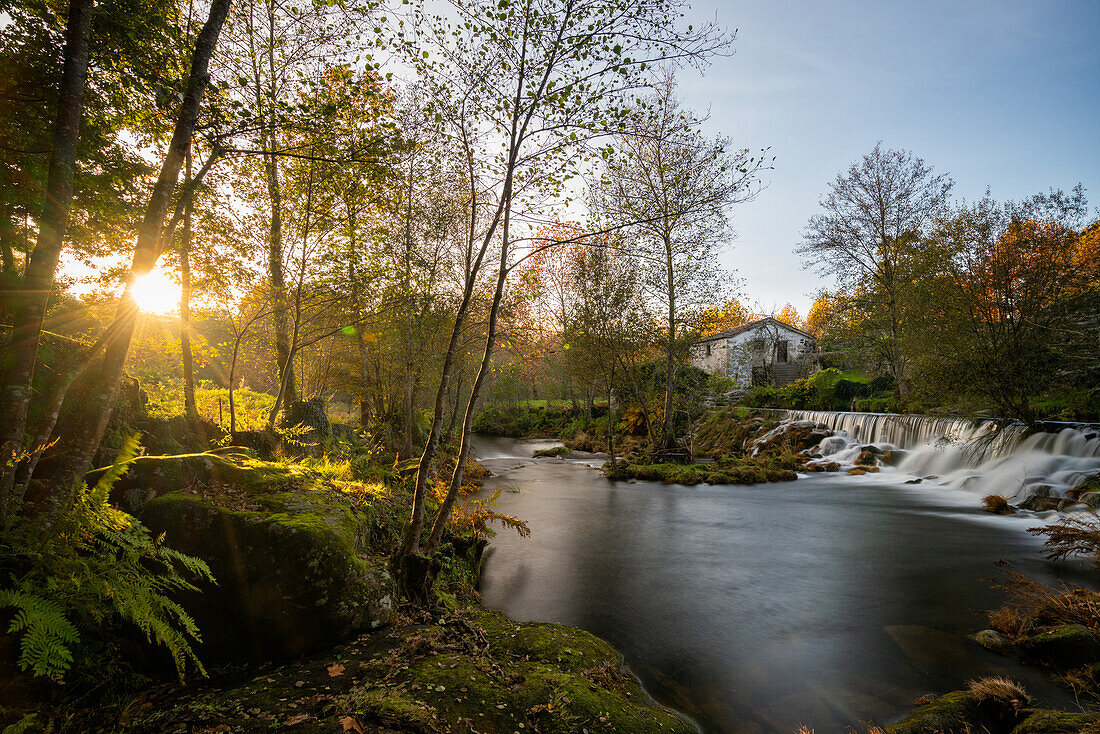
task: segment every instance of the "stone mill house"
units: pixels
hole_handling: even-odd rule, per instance
[[[733,380],[739,390],[762,384],[781,386],[817,370],[816,341],[813,335],[771,317],[766,317],[741,326],[716,333],[700,340],[691,348],[690,363],[711,374],[726,376]]]

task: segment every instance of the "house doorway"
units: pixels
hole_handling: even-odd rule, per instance
[[[788,340],[777,341],[776,348],[776,359],[777,363],[788,363]]]

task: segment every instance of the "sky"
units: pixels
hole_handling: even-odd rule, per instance
[[[704,126],[709,134],[729,136],[737,148],[771,148],[775,168],[763,174],[767,187],[755,200],[736,206],[732,219],[737,235],[722,262],[741,276],[746,303],[768,313],[791,301],[805,317],[816,290],[830,286],[793,252],[829,183],[881,140],[885,147],[908,150],[956,180],[955,199],[979,199],[988,188],[996,200],[1021,199],[1031,194],[1083,184],[1094,210],[1100,201],[1100,0],[905,0],[693,0],[689,19],[695,23],[716,18],[723,27],[738,29],[733,55],[715,60],[703,76],[686,69],[679,77],[684,105],[710,115]]]

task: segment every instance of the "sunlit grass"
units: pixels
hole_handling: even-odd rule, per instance
[[[274,403],[274,397],[266,393],[256,392],[246,388],[238,388],[234,393],[237,430],[258,430],[265,425],[269,411]],[[166,381],[142,384],[149,397],[148,412],[154,418],[166,419],[185,414],[182,381]],[[230,418],[228,388],[196,387],[196,407],[200,416],[224,428],[229,428]]]

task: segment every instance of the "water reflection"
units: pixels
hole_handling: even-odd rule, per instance
[[[1039,542],[1020,530],[1025,520],[993,518],[954,500],[946,489],[916,489],[881,479],[857,482],[845,476],[818,475],[792,483],[737,487],[684,487],[650,483],[609,483],[595,470],[555,460],[529,460],[530,448],[507,440],[481,439],[478,449],[501,474],[488,481],[512,483],[521,491],[501,495],[501,509],[529,521],[532,538],[502,533],[493,540],[482,583],[483,601],[520,620],[558,621],[588,629],[618,646],[655,695],[692,713],[708,732],[791,732],[803,722],[820,732],[840,732],[863,721],[895,719],[917,696],[959,688],[971,677],[1008,672],[1050,705],[1073,706],[1072,698],[1050,684],[1045,676],[981,649],[963,637],[984,624],[984,611],[1001,599],[988,585],[996,559],[1007,558],[1025,572],[1050,581],[1053,573],[1038,554]]]

